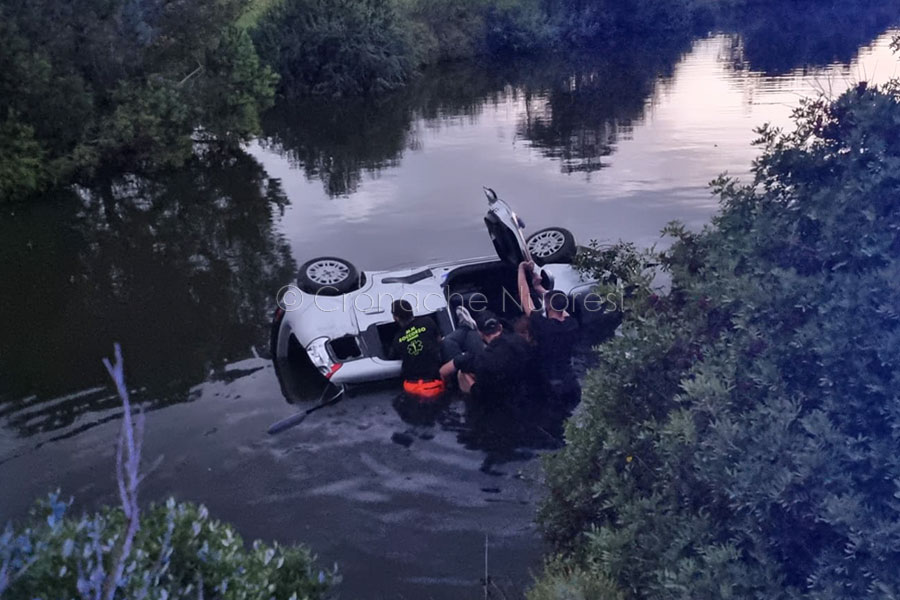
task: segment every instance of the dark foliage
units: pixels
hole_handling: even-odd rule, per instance
[[[413,35],[418,61],[423,64],[431,64],[436,62],[485,55],[497,56],[528,53],[547,49],[552,46],[553,31],[547,15],[537,0],[460,0],[452,3],[441,0],[404,0],[405,12]]]
[[[140,515],[130,554],[123,558],[123,572],[115,587],[109,588],[109,580],[97,576],[112,576],[111,572],[130,520],[122,508],[104,508],[94,514],[78,517],[67,515],[68,505],[52,493],[48,501],[37,503],[26,521],[18,527],[8,525],[0,534],[0,595],[11,600],[31,600],[35,598],[93,598],[103,592],[103,598],[145,598],[159,600],[192,600],[198,598],[240,599],[251,598],[319,600],[326,597],[329,588],[341,579],[336,570],[327,572],[316,569],[314,558],[306,547],[270,545],[257,541],[248,546],[231,525],[212,519],[205,507],[169,499],[165,505],[151,506]]]
[[[282,90],[291,95],[316,95],[339,96],[376,94],[400,87],[411,78],[413,66],[412,49],[393,0],[285,0],[274,5],[262,18],[254,31],[254,39],[262,57],[282,75]]]
[[[182,164],[192,153],[192,135],[198,132],[224,142],[241,141],[258,130],[258,113],[271,103],[275,78],[271,71],[260,64],[248,36],[232,26],[245,7],[244,0],[200,0],[195,2],[152,0],[38,0],[31,2],[1,0],[0,5],[0,201],[18,199],[55,184],[63,184],[90,173],[100,164],[147,171]]]
[[[795,69],[839,63],[849,65],[856,56],[860,47],[867,44],[894,24],[900,22],[900,4],[883,0],[816,2],[808,0],[793,2],[770,2],[723,9],[715,18],[715,26],[719,29],[734,33],[735,46],[731,63],[738,69],[746,68],[772,75],[780,75]]]
[[[795,114],[796,130],[786,134],[764,127],[759,138],[764,151],[754,166],[755,180],[747,187],[723,178],[714,185],[723,205],[713,224],[697,235],[671,226],[677,243],[662,256],[673,278],[669,294],[651,296],[627,320],[621,336],[601,349],[601,365],[586,381],[583,411],[567,425],[568,447],[547,462],[550,496],[541,517],[545,533],[559,554],[532,597],[649,598],[831,598],[891,597],[900,594],[900,579],[895,568],[900,538],[900,460],[896,452],[900,429],[900,316],[895,303],[900,284],[900,86],[870,89],[863,84],[834,101],[807,101]]]
[[[545,8],[555,27],[561,44],[567,46],[595,48],[624,37],[649,35],[662,38],[675,34],[680,35],[687,33],[691,27],[693,4],[690,0],[544,0]]]

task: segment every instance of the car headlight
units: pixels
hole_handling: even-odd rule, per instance
[[[326,344],[330,338],[326,337],[321,337],[316,339],[315,339],[306,346],[306,350],[308,355],[315,366],[321,368],[327,368],[333,363],[326,348]]]

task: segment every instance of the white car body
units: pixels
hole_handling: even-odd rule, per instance
[[[392,325],[391,302],[397,299],[407,299],[412,305],[416,316],[433,315],[444,335],[456,327],[450,299],[455,293],[452,283],[456,277],[488,275],[495,271],[512,280],[519,261],[530,259],[521,221],[507,204],[488,189],[489,209],[485,220],[500,257],[482,257],[390,271],[367,271],[362,274],[362,286],[340,295],[314,294],[294,286],[286,287],[281,296],[272,331],[272,354],[277,367],[289,360],[291,344],[299,345],[319,372],[335,384],[354,384],[400,377],[401,361],[386,359],[386,335]],[[589,296],[595,282],[585,279],[571,264],[549,263],[543,266],[555,289],[565,292],[573,299]],[[515,285],[502,286],[501,299],[513,314],[518,308],[518,295]],[[479,293],[468,288],[465,293],[471,300]],[[485,296],[485,301],[496,305],[498,298]]]

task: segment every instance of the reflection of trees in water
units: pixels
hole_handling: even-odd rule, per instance
[[[642,48],[619,48],[587,59],[555,58],[544,60],[527,59],[500,63],[453,65],[432,69],[407,89],[372,102],[363,99],[283,103],[264,116],[264,145],[284,155],[309,178],[320,179],[331,197],[355,193],[363,172],[374,172],[397,164],[404,151],[421,146],[413,122],[421,119],[428,128],[451,127],[456,119],[477,119],[486,105],[524,98],[527,112],[517,132],[551,158],[561,160],[565,172],[599,169],[599,158],[608,154],[616,138],[641,116],[648,96],[652,94],[658,77],[668,75],[686,48],[686,42]]]
[[[321,180],[330,197],[346,195],[356,190],[363,172],[375,172],[396,164],[402,153],[412,142],[409,138],[411,118],[405,105],[392,97],[375,102],[361,99],[295,102],[280,104],[268,112],[263,119],[264,138],[263,145],[285,156],[295,168],[302,169],[308,178]]]
[[[782,75],[803,67],[823,67],[833,63],[848,64],[857,56],[860,47],[867,44],[891,27],[900,24],[900,4],[894,0],[848,0],[840,2],[815,2],[804,0],[796,2],[774,2],[768,5],[753,5],[720,17],[719,30],[736,34],[735,41],[726,60],[734,69],[759,71],[769,75]]]
[[[564,173],[597,171],[604,166],[602,159],[612,153],[617,142],[631,136],[633,124],[643,118],[644,111],[658,84],[670,78],[675,65],[689,48],[688,39],[677,42],[659,45],[652,48],[621,48],[601,56],[587,57],[546,66],[546,82],[543,87],[530,89],[526,96],[526,110],[518,127],[519,135],[527,139],[546,156],[560,161]]]
[[[268,318],[278,289],[296,269],[287,243],[273,228],[273,207],[283,208],[287,201],[277,182],[269,180],[261,166],[243,152],[224,157],[211,154],[174,173],[147,179],[129,175],[109,178],[57,204],[41,205],[0,225],[0,277],[5,283],[0,290],[0,302],[6,322],[0,344],[0,372],[16,376],[1,382],[11,398],[33,392],[35,398],[0,403],[0,414],[24,435],[71,426],[83,414],[117,406],[116,398],[101,390],[46,402],[46,398],[77,386],[88,387],[103,379],[100,358],[109,354],[113,341],[120,341],[129,357],[129,380],[146,388],[151,403],[184,402],[187,389],[230,360],[248,356],[251,346],[265,347]]]
[[[618,141],[629,138],[634,123],[640,120],[660,81],[665,82],[690,45],[690,38],[633,40],[596,51],[591,57],[556,57],[490,64],[449,65],[431,70],[408,88],[375,101],[358,99],[281,104],[264,118],[265,144],[286,156],[310,178],[321,179],[330,197],[355,193],[364,172],[374,173],[397,164],[405,150],[421,147],[414,122],[421,118],[427,128],[448,127],[459,119],[477,119],[486,104],[522,98],[525,108],[516,132],[547,157],[560,162],[563,173],[590,172],[604,167],[603,159],[613,152]],[[726,59],[737,68],[758,70],[777,75],[802,66],[849,62],[861,47],[900,18],[900,4],[885,0],[834,3],[810,2],[778,2],[720,13],[715,20],[717,30],[737,35]]]
[[[405,150],[418,148],[420,144],[413,126],[414,120],[421,118],[429,125],[439,126],[449,116],[477,116],[485,104],[504,90],[507,79],[499,69],[487,69],[475,66],[451,66],[431,71],[406,90],[376,99],[336,99],[326,102],[319,100],[284,102],[268,112],[263,119],[263,145],[287,157],[295,168],[302,169],[308,178],[321,180],[329,196],[343,196],[356,192],[364,172],[373,173],[397,164]]]

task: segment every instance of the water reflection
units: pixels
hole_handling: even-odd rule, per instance
[[[435,428],[453,433],[460,445],[468,450],[481,452],[483,456],[479,471],[493,475],[504,474],[497,469],[507,463],[532,459],[537,451],[559,449],[563,444],[563,423],[575,406],[548,406],[543,398],[529,398],[527,404],[515,405],[478,402],[453,392],[434,402],[424,402],[404,394],[398,394],[392,402],[393,408],[402,421],[410,427],[393,433],[391,442],[408,447],[418,440],[430,440],[436,436]]]
[[[452,400],[448,393],[432,401],[423,401],[404,393],[398,393],[392,402],[394,409],[403,422],[415,427],[433,427],[437,422],[439,417],[447,411]]]
[[[526,90],[525,110],[517,129],[519,135],[541,151],[544,156],[560,161],[562,173],[589,173],[605,167],[603,158],[610,155],[619,141],[630,139],[634,124],[643,119],[645,110],[654,94],[662,93],[671,79],[675,65],[690,47],[689,40],[649,47],[620,48],[601,57],[582,57],[544,67],[545,83],[533,90]]]
[[[558,444],[563,415],[499,416],[458,400],[423,411],[407,406],[389,407],[394,394],[365,390],[280,437],[264,437],[266,426],[321,397],[310,380],[294,379],[301,407],[281,406],[275,370],[265,358],[248,358],[265,345],[272,295],[293,276],[294,261],[327,254],[343,256],[368,269],[469,257],[492,252],[483,225],[482,183],[501,190],[531,227],[565,226],[580,240],[621,238],[645,246],[657,242],[660,226],[674,218],[700,228],[716,208],[704,184],[722,171],[745,174],[754,154],[752,128],[767,120],[785,126],[791,109],[820,79],[856,70],[885,79],[898,65],[884,35],[866,49],[891,11],[866,5],[848,16],[805,6],[788,16],[746,16],[713,36],[702,35],[688,48],[610,50],[592,58],[560,57],[502,65],[449,66],[426,75],[416,86],[374,104],[282,105],[266,117],[266,138],[247,149],[256,157],[209,155],[176,173],[152,178],[114,176],[59,202],[4,208],[0,220],[0,481],[17,481],[0,500],[11,516],[24,513],[29,499],[59,485],[90,501],[104,501],[101,475],[110,467],[115,426],[94,427],[117,417],[118,407],[99,361],[120,339],[137,396],[150,407],[169,406],[150,415],[148,457],[165,452],[170,458],[148,483],[148,500],[173,495],[205,502],[247,534],[289,542],[300,536],[329,557],[347,561],[349,592],[372,593],[372,564],[382,572],[381,584],[395,592],[423,573],[477,572],[482,533],[508,540],[500,559],[524,572],[540,562],[540,544],[509,524],[528,522],[539,495],[537,461],[519,462]],[[454,554],[418,552],[414,561],[381,552],[386,527],[411,548],[464,547],[477,549]],[[89,433],[32,451],[38,441],[72,436],[90,427]],[[425,598],[440,585],[433,583],[406,595]],[[241,474],[239,488],[224,472]],[[460,556],[478,559],[461,568]]]
[[[285,156],[294,167],[303,171],[307,178],[320,180],[329,196],[346,196],[356,192],[364,172],[375,173],[383,169],[398,165],[404,151],[418,149],[420,144],[415,122],[422,118],[430,129],[446,126],[459,119],[471,121],[484,109],[485,104],[498,101],[523,68],[519,63],[482,65],[452,65],[431,70],[406,90],[376,99],[338,99],[327,101],[283,102],[267,113],[263,120],[264,135],[261,141],[263,147]]]
[[[603,55],[559,57],[481,64],[454,65],[433,69],[408,89],[377,101],[349,100],[281,104],[268,113],[264,121],[263,147],[286,157],[294,167],[302,170],[308,179],[320,179],[329,197],[355,194],[365,172],[373,173],[398,165],[404,151],[421,148],[416,122],[431,130],[474,122],[486,107],[503,103],[524,103],[516,134],[551,159],[560,160],[563,172],[589,172],[603,167],[602,158],[610,153],[619,136],[628,137],[632,122],[641,119],[648,100],[660,80],[665,81],[684,52],[690,48],[689,40],[661,45],[620,47]]]
[[[281,210],[288,203],[277,181],[270,180],[259,164],[245,153],[222,155],[211,153],[176,173],[152,178],[124,175],[108,178],[61,201],[11,212],[0,223],[0,304],[4,318],[4,331],[0,341],[0,374],[15,374],[0,381],[0,393],[11,399],[29,394],[28,398],[0,403],[0,414],[22,435],[74,426],[83,414],[116,409],[119,402],[101,389],[46,400],[73,389],[92,387],[104,381],[100,358],[109,354],[113,341],[121,341],[127,356],[130,380],[147,387],[140,393],[153,406],[185,400],[189,387],[224,369],[224,361],[249,355],[252,347],[265,347],[267,318],[276,291],[296,269],[288,243],[275,231],[273,210]]]
[[[837,64],[849,65],[856,56],[859,48],[900,21],[900,4],[894,1],[876,0],[862,0],[857,2],[792,3],[778,2],[737,9],[722,18],[719,29],[734,35],[730,53],[726,60],[737,70],[754,70],[771,76],[787,74],[797,69],[808,69]]]
[[[495,63],[452,65],[433,69],[408,89],[376,101],[348,100],[280,104],[265,117],[263,147],[285,157],[308,178],[321,181],[329,197],[354,195],[366,173],[375,175],[388,168],[396,167],[406,151],[422,149],[421,127],[430,130],[475,122],[487,106],[502,104],[515,107],[518,114],[515,134],[546,157],[558,163],[563,174],[589,173],[602,169],[620,141],[631,139],[634,126],[644,120],[646,110],[665,94],[677,65],[692,47],[690,38],[629,40],[599,50],[590,56],[560,56]],[[900,4],[883,0],[866,0],[863,7],[850,3],[775,3],[769,6],[730,10],[716,16],[714,28],[726,36],[721,61],[734,71],[763,73],[772,76],[835,64],[848,66],[860,48],[900,19]]]
[[[480,470],[486,473],[496,475],[503,473],[497,468],[507,463],[531,459],[537,450],[555,450],[564,446],[563,424],[570,412],[561,408],[551,409],[536,403],[526,409],[520,407],[511,411],[504,407],[493,407],[466,400],[464,421],[456,427],[458,441],[467,449],[483,451],[484,457]]]
[[[287,158],[294,168],[302,170],[309,179],[320,179],[329,196],[344,196],[356,191],[363,172],[375,172],[397,163],[404,149],[414,143],[410,138],[411,115],[403,103],[390,99],[375,103],[357,99],[336,101],[328,104],[313,101],[280,105],[268,112],[263,121],[266,136],[263,140],[263,147],[278,152]]]

